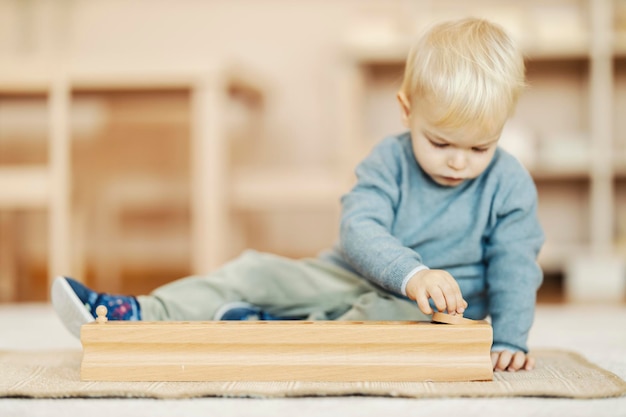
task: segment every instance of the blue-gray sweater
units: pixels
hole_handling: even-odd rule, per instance
[[[402,283],[411,271],[420,266],[446,270],[456,279],[469,306],[465,313],[466,318],[482,319],[490,314],[494,333],[493,351],[503,349],[528,351],[527,339],[534,315],[536,292],[542,281],[542,272],[535,260],[545,238],[536,214],[537,192],[531,176],[515,158],[501,149],[497,149],[490,165],[479,177],[455,187],[437,185],[420,167],[413,154],[410,133],[384,139],[356,169],[357,183],[351,191],[342,197],[343,207],[339,243],[326,258],[357,273],[398,296],[403,296]]]

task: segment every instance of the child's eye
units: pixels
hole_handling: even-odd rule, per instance
[[[445,148],[449,146],[447,143],[442,143],[431,141],[430,141],[433,146],[437,148]]]
[[[483,153],[488,151],[490,149],[488,148],[472,148],[473,151],[479,153]]]

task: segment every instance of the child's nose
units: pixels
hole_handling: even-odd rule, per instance
[[[465,168],[467,163],[467,161],[466,156],[464,152],[460,150],[455,150],[450,156],[448,160],[448,166],[453,169],[457,170],[461,170]]]

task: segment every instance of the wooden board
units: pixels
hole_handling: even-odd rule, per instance
[[[223,321],[201,322],[113,322],[85,324],[81,330],[81,340],[84,351],[81,367],[81,379],[89,381],[427,381],[458,381],[491,380],[493,376],[490,352],[492,341],[492,327],[484,322],[450,325],[421,322],[388,321],[384,322],[300,321]]]

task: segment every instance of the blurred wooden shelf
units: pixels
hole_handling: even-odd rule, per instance
[[[590,58],[590,42],[587,36],[582,38],[567,40],[547,40],[543,41],[539,39],[532,39],[524,46],[524,54],[527,59],[531,61],[550,60],[586,60]]]
[[[589,180],[592,175],[590,168],[575,166],[551,166],[546,164],[542,164],[537,166],[533,166],[530,170],[532,177],[537,181],[574,181]]]
[[[615,57],[621,59],[626,58],[626,32],[619,32],[619,31],[614,33],[614,45],[613,49]]]
[[[234,208],[242,210],[273,210],[278,211],[296,209],[316,209],[339,208],[339,199],[348,189],[347,181],[338,174],[333,174],[331,170],[308,170],[290,169],[260,170],[248,169],[231,172],[231,181],[232,187],[230,195],[231,203]]]
[[[0,166],[0,202],[0,209],[37,208],[44,208],[48,206],[49,199],[51,198],[49,175],[49,170],[47,166]]]
[[[255,71],[237,63],[220,62],[206,67],[182,69],[173,67],[169,69],[106,67],[84,67],[36,69],[5,66],[0,70],[0,96],[41,95],[48,107],[49,167],[0,167],[0,208],[22,208],[43,207],[49,209],[50,236],[49,275],[70,274],[81,277],[83,271],[73,271],[73,265],[83,263],[75,260],[79,247],[72,254],[70,238],[73,217],[71,213],[71,126],[73,93],[83,91],[121,91],[186,89],[190,91],[191,113],[189,130],[191,138],[191,190],[190,194],[191,220],[191,260],[193,272],[204,272],[212,270],[227,260],[222,248],[228,233],[226,209],[224,205],[226,193],[227,125],[228,106],[233,98],[243,98],[247,103],[262,104],[266,81]]]
[[[378,41],[374,40],[369,42],[350,43],[346,45],[346,53],[349,58],[357,62],[366,63],[370,65],[404,65],[413,39],[407,36],[397,36]],[[590,58],[590,48],[588,39],[551,41],[543,42],[531,39],[524,43],[522,48],[526,59],[531,61],[552,60],[586,60]],[[624,46],[619,49],[623,48],[626,54],[626,35],[624,41]]]
[[[567,264],[576,256],[584,256],[589,254],[591,250],[591,246],[589,243],[577,242],[546,242],[539,256],[538,261],[545,273],[552,273],[563,272]]]

